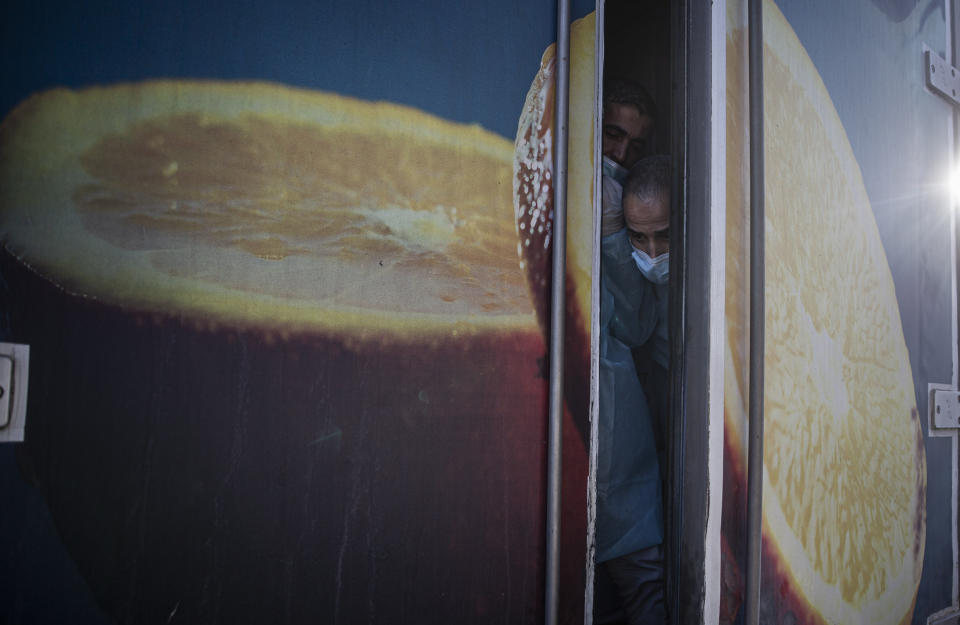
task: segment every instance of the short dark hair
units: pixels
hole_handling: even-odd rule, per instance
[[[642,159],[631,168],[624,182],[623,191],[624,196],[631,194],[644,200],[653,198],[665,193],[669,193],[672,182],[671,177],[671,158],[667,155],[656,155]]]
[[[656,106],[653,99],[642,86],[632,81],[621,79],[611,79],[604,84],[604,106],[615,103],[629,105],[634,107],[642,114],[649,115],[655,122],[657,118]]]

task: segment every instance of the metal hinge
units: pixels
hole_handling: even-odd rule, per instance
[[[6,343],[0,343],[0,442],[20,442],[24,441],[29,361],[29,345]]]
[[[927,87],[934,92],[944,97],[956,106],[960,106],[960,70],[954,67],[932,50],[924,49],[925,79]]]

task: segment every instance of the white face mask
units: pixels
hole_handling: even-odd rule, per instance
[[[629,171],[613,160],[606,156],[602,156],[602,171],[603,175],[608,176],[612,178],[621,184],[624,182]]]
[[[652,258],[642,251],[634,248],[632,254],[634,260],[638,268],[647,279],[656,284],[662,285],[667,283],[669,278],[669,253],[664,253]]]

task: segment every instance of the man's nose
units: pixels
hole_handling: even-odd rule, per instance
[[[647,240],[647,241],[637,244],[638,243],[633,243],[636,249],[640,250],[642,252],[652,259],[656,256],[655,242]]]
[[[621,165],[623,165],[627,152],[628,142],[624,140],[618,140],[614,145],[610,157],[616,162]]]
[[[649,249],[646,251],[651,258],[655,258],[668,251],[668,243],[665,241],[652,240],[648,245]]]

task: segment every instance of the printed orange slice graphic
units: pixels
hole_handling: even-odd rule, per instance
[[[25,442],[16,449],[22,473],[41,491],[64,544],[100,605],[119,622],[159,622],[172,614],[192,622],[263,623],[282,615],[291,622],[331,622],[378,608],[397,620],[418,620],[428,605],[439,621],[464,622],[496,613],[518,623],[542,608],[534,593],[512,592],[539,583],[542,553],[545,384],[536,360],[545,351],[518,258],[511,197],[513,144],[474,125],[452,123],[406,107],[268,84],[162,81],[37,94],[19,106],[0,124],[0,270],[15,340],[31,344],[31,395]]]
[[[593,262],[594,170],[593,166],[596,80],[595,57],[596,15],[592,13],[571,23],[567,211],[566,274],[565,278],[566,300],[565,396],[582,434],[586,431],[590,368],[591,271]],[[549,326],[549,307],[552,264],[553,222],[555,111],[554,107],[557,64],[555,44],[544,51],[539,68],[528,92],[518,127],[514,160],[513,194],[519,251],[542,329],[546,333]]]
[[[409,108],[263,84],[233,84],[156,82],[79,91],[54,90],[28,100],[9,116],[0,130],[0,232],[8,250],[67,286],[123,305],[177,309],[196,314],[300,325],[359,327],[371,322],[399,327],[425,316],[436,324],[524,325],[528,305],[516,259],[510,196],[510,143],[475,126],[457,125]]]
[[[909,622],[921,573],[925,538],[925,456],[911,373],[891,275],[855,157],[820,76],[786,20],[771,1],[764,4],[766,188],[766,322],[763,522],[764,540],[763,594],[779,611],[777,622],[898,624]],[[745,294],[748,288],[747,201],[747,153],[745,31],[739,16],[731,14],[728,38],[727,329],[728,342],[725,399],[728,469],[742,476],[746,445],[746,398],[749,318]]]

